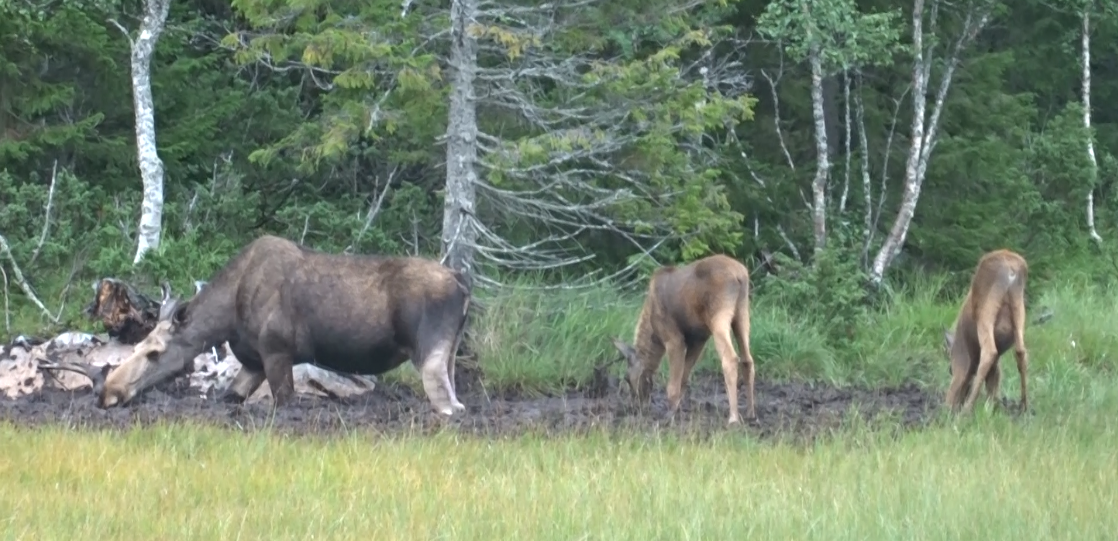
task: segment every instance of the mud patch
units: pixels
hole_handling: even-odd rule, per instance
[[[129,407],[100,410],[87,389],[74,391],[46,389],[24,397],[0,400],[0,421],[26,426],[58,424],[86,429],[125,429],[138,425],[172,421],[205,422],[241,431],[267,428],[289,434],[328,434],[354,430],[369,430],[381,433],[429,433],[447,429],[485,437],[498,437],[529,433],[553,434],[626,429],[649,432],[667,431],[706,435],[727,431],[728,410],[721,376],[696,374],[679,415],[667,418],[667,403],[662,387],[655,389],[650,410],[642,413],[630,407],[625,396],[618,394],[616,386],[547,397],[529,397],[510,394],[489,397],[480,389],[458,395],[467,408],[466,414],[449,420],[433,415],[425,398],[408,387],[380,383],[373,391],[354,398],[335,399],[300,396],[292,404],[274,412],[269,404],[230,405],[178,382],[149,392]],[[758,418],[738,428],[761,437],[809,441],[841,427],[855,410],[864,422],[902,430],[920,427],[928,422],[939,405],[938,397],[914,385],[875,389],[758,381],[756,385]],[[743,391],[738,397],[745,412]]]

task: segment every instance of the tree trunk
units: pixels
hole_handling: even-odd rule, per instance
[[[476,163],[478,154],[477,139],[476,103],[474,93],[474,84],[477,67],[477,41],[467,30],[477,14],[477,0],[451,0],[451,36],[450,65],[452,72],[447,131],[447,171],[442,232],[443,261],[448,267],[471,275],[477,232],[474,225],[474,212],[477,178]]]
[[[1090,132],[1091,128],[1091,103],[1090,35],[1090,6],[1084,6],[1082,16],[1082,89],[1083,117],[1084,125],[1087,130],[1087,153],[1090,161],[1091,171],[1090,181],[1091,185],[1087,198],[1086,217],[1090,238],[1096,242],[1101,242],[1102,238],[1097,231],[1095,221],[1094,190],[1098,175],[1098,166],[1093,141],[1093,136]]]
[[[160,35],[163,30],[169,8],[170,0],[144,0],[144,13],[137,38],[131,41],[131,71],[134,105],[137,154],[143,185],[142,211],[138,231],[138,241],[134,264],[139,262],[147,251],[158,247],[160,242],[163,199],[164,168],[157,151],[153,100],[151,87],[150,64]]]
[[[880,285],[886,270],[899,252],[904,242],[915,211],[931,154],[936,142],[936,131],[953,75],[964,46],[973,40],[989,19],[989,6],[984,6],[982,13],[968,11],[961,36],[955,43],[946,63],[925,133],[926,94],[933,60],[929,50],[923,48],[923,0],[915,0],[913,11],[913,48],[915,57],[913,64],[913,114],[910,149],[905,169],[904,188],[900,207],[889,234],[876,255],[870,270],[871,282]],[[938,1],[934,1],[931,13],[931,23],[934,27],[938,10]]]
[[[811,72],[811,91],[816,140],[817,156],[817,164],[815,176],[813,183],[813,214],[815,245],[815,253],[819,253],[825,247],[826,239],[826,196],[829,168],[829,151],[827,130],[824,112],[823,95],[823,73],[821,56],[817,45],[812,45],[810,56]]]

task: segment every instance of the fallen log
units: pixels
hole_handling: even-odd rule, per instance
[[[160,302],[144,294],[132,285],[114,278],[103,278],[92,284],[95,294],[93,302],[87,306],[85,312],[91,319],[100,320],[109,336],[124,344],[133,345],[143,340],[152,330],[157,322],[159,314]]]

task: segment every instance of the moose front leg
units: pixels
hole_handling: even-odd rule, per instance
[[[272,353],[264,357],[264,372],[272,394],[274,407],[278,408],[290,402],[295,395],[293,376],[293,358],[290,354],[282,353]]]

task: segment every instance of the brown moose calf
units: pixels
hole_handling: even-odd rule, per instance
[[[650,398],[653,375],[666,352],[670,365],[667,393],[672,415],[678,411],[684,387],[708,340],[712,335],[720,357],[730,409],[729,424],[740,423],[737,399],[739,357],[735,354],[730,335],[736,336],[746,371],[748,407],[748,418],[755,418],[754,389],[754,362],[749,349],[749,306],[750,284],[748,271],[742,263],[724,255],[713,255],[680,267],[666,266],[656,270],[651,278],[644,303],[635,328],[633,347],[615,338],[612,342],[628,363],[628,384],[638,405],[647,404]]]
[[[987,394],[996,404],[999,399],[1000,379],[999,358],[1012,346],[1015,353],[1020,381],[1020,402],[1022,411],[1027,409],[1027,370],[1028,360],[1024,337],[1025,313],[1024,296],[1028,271],[1026,260],[1012,251],[999,250],[986,253],[979,261],[968,292],[954,324],[954,330],[945,332],[945,348],[950,359],[951,383],[946,396],[946,404],[955,413],[961,405],[964,413],[972,410],[981,386],[984,382]]]

